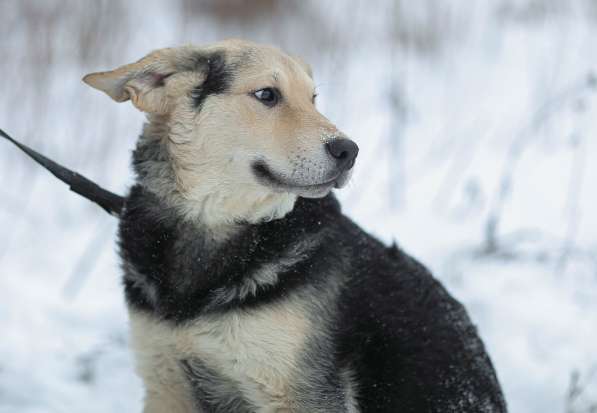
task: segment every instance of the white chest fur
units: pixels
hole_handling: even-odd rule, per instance
[[[147,393],[145,413],[157,412],[186,413],[194,410],[189,384],[180,367],[180,360],[197,358],[219,374],[234,381],[246,399],[263,413],[292,411],[289,397],[291,377],[296,373],[299,354],[304,347],[309,327],[309,322],[299,304],[286,302],[282,305],[273,305],[258,310],[242,311],[238,310],[222,315],[203,317],[182,326],[174,326],[144,314],[131,311],[130,316],[133,349],[137,360],[137,369],[145,384]]]

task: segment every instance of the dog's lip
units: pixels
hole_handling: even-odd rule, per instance
[[[350,172],[354,163],[354,161],[352,161],[350,166],[339,174],[334,183],[334,187],[339,189],[344,187],[350,178]]]
[[[330,189],[333,187],[338,187],[338,181],[342,174],[348,171],[350,168],[340,172],[332,179],[316,184],[303,185],[290,183],[279,177],[274,173],[271,170],[263,160],[261,160],[253,163],[252,167],[257,177],[262,180],[277,187],[288,190],[309,191],[320,191],[326,189]]]

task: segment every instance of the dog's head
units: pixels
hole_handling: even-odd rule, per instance
[[[264,208],[285,209],[297,197],[323,197],[333,188],[345,186],[359,148],[316,110],[315,103],[316,94],[310,68],[300,60],[285,54],[275,48],[237,40],[229,40],[205,47],[189,46],[157,50],[138,61],[112,71],[89,74],[83,79],[86,83],[106,93],[118,102],[131,101],[135,107],[147,114],[167,146],[176,179],[177,192],[187,200],[205,204],[206,197],[219,198],[232,219],[246,219],[240,205],[258,209],[260,202],[266,202]],[[280,211],[262,211],[262,215],[280,215]]]

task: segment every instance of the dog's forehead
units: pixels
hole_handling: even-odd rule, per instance
[[[244,40],[237,40],[226,40],[212,45],[212,48],[221,49],[234,61],[238,64],[255,65],[262,63],[292,64],[294,59],[290,56],[274,46],[260,44]]]
[[[312,82],[311,75],[306,65],[296,58],[291,56],[272,46],[262,45],[245,41],[230,41],[230,43],[226,42],[221,45],[223,51],[226,56],[226,61],[238,75],[236,80],[240,83],[245,82],[250,82],[254,80],[271,81],[285,83],[299,84],[309,88],[312,88]]]

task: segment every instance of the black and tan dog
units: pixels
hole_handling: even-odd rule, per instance
[[[85,82],[121,102],[129,100],[149,117],[132,158],[137,180],[126,199],[120,225],[120,245],[135,357],[146,388],[145,413],[217,412],[506,412],[505,404],[491,363],[463,307],[416,261],[395,247],[386,247],[344,216],[330,190],[345,185],[359,148],[316,110],[314,86],[309,66],[271,47],[235,40],[204,47],[189,46],[159,50],[128,66],[84,77]]]

